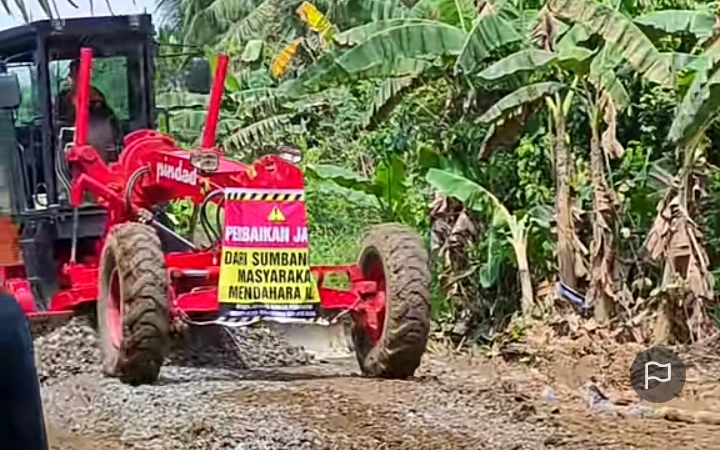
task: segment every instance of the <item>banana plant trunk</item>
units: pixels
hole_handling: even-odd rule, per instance
[[[527,243],[525,239],[520,240],[514,239],[513,245],[516,256],[518,268],[518,273],[521,289],[521,304],[523,315],[528,316],[532,313],[534,305],[534,295],[527,253]]]
[[[591,129],[590,157],[591,161],[591,180],[593,191],[593,208],[592,221],[593,237],[591,247],[591,278],[588,293],[588,299],[594,307],[594,314],[597,321],[609,320],[612,316],[614,311],[614,252],[610,224],[614,202],[606,182],[604,153],[600,142],[599,119],[596,113],[590,117]]]
[[[554,151],[556,171],[556,203],[558,251],[558,263],[561,282],[574,290],[577,286],[575,273],[574,228],[569,181],[572,171],[572,162],[566,142],[566,121],[563,113],[557,113],[554,121],[555,123]]]

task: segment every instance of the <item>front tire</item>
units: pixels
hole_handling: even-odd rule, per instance
[[[106,375],[119,378],[122,382],[135,386],[155,382],[168,351],[169,341],[170,316],[168,302],[168,283],[165,259],[158,236],[152,227],[137,223],[125,223],[112,229],[106,240],[101,259],[99,295],[97,306],[97,313],[103,365],[103,371]]]
[[[413,376],[420,363],[427,346],[431,320],[429,256],[418,235],[409,227],[398,224],[382,224],[372,228],[363,245],[359,265],[366,279],[376,282],[382,295],[360,305],[354,314],[352,336],[357,359],[363,374],[371,377],[404,379]],[[384,312],[378,315],[378,327],[368,327],[365,312],[372,303],[371,309]]]

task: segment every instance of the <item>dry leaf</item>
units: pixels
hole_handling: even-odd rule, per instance
[[[605,153],[612,158],[621,158],[624,152],[624,148],[618,140],[616,135],[617,123],[617,108],[609,95],[603,94],[600,104],[604,114],[603,118],[607,126],[606,130],[602,133],[601,143]]]
[[[539,15],[538,19],[531,32],[531,41],[544,50],[554,52],[555,48],[557,29],[556,19],[547,8],[543,7]]]

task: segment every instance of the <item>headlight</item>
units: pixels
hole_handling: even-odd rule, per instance
[[[220,158],[218,154],[214,152],[205,152],[199,151],[191,154],[190,162],[192,166],[201,172],[214,172],[218,170],[219,166],[219,160]]]

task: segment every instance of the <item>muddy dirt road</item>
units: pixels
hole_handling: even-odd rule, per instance
[[[311,363],[296,349],[281,346],[269,336],[259,332],[245,337],[250,343],[236,367],[180,367],[189,362],[176,360],[164,368],[157,385],[132,388],[102,377],[97,371],[92,329],[77,323],[35,340],[40,359],[43,391],[53,450],[127,449],[144,450],[251,450],[290,449],[356,450],[553,449],[720,449],[720,426],[674,422],[661,418],[644,419],[594,407],[580,381],[588,375],[586,361],[562,362],[544,367],[476,358],[428,356],[415,379],[407,381],[370,380],[359,377],[354,361],[344,360],[323,364]],[[78,344],[80,334],[85,343]]]

